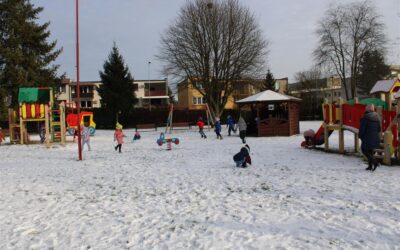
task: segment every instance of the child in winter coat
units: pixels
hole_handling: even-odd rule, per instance
[[[239,135],[241,139],[243,144],[247,143],[246,142],[246,138],[245,140],[246,135],[247,127],[246,121],[242,118],[244,117],[240,117],[238,121]]]
[[[42,124],[40,128],[40,135],[39,133],[41,143],[44,143],[46,139],[46,130],[44,125]]]
[[[228,136],[231,136],[231,132],[232,130],[235,134],[236,133],[235,124],[236,123],[232,116],[228,115],[227,120],[228,132]]]
[[[136,131],[133,139],[135,142],[135,140],[139,140],[141,138],[141,134],[140,136],[139,132]]]
[[[221,140],[223,139],[221,133],[222,128],[221,127],[220,119],[217,117],[216,116],[215,128],[215,132],[217,136],[217,139],[221,139]]]
[[[124,135],[122,129],[123,128],[121,124],[118,123],[117,122],[115,131],[114,136],[114,141],[117,141],[117,146],[115,146],[115,150],[119,149],[119,153],[121,153],[121,148],[123,143],[124,143],[123,139]]]
[[[240,152],[234,155],[233,158],[234,162],[236,163],[236,167],[241,167],[245,168],[247,167],[247,163],[251,165],[250,149],[249,145],[246,144],[245,146],[241,148]]]
[[[207,137],[204,132],[203,130],[204,128],[204,123],[202,119],[202,117],[199,117],[197,124],[197,125],[199,128],[199,132],[201,136],[201,138],[202,138],[206,139]]]
[[[5,142],[5,137],[2,131],[2,129],[0,126],[0,143],[1,145],[4,140]]]
[[[90,142],[90,132],[88,127],[86,123],[81,125],[82,146],[82,150],[84,149],[84,145],[86,144],[88,148],[88,151],[91,151]]]
[[[305,142],[305,147],[313,147],[315,144],[314,140],[315,134],[314,130],[310,129],[308,130],[306,130],[303,134],[306,144]]]

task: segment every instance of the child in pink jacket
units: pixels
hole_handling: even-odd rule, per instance
[[[121,153],[121,148],[123,143],[124,143],[123,139],[124,135],[122,129],[122,125],[118,123],[117,123],[114,135],[114,141],[117,141],[117,146],[115,146],[115,150],[119,149],[119,153]]]

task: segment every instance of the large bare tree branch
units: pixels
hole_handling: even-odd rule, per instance
[[[239,0],[193,0],[188,2],[182,8],[179,15],[174,24],[170,26],[161,38],[161,51],[158,57],[166,63],[164,69],[168,74],[185,79],[190,79],[202,82],[201,87],[196,84],[191,85],[205,97],[214,116],[220,116],[229,97],[235,89],[235,85],[240,79],[257,77],[265,62],[267,43],[263,36],[254,16],[249,9],[239,4]]]
[[[345,87],[346,99],[355,98],[357,94],[357,78],[360,72],[360,61],[366,51],[374,50],[385,51],[385,36],[383,32],[384,24],[380,21],[380,17],[375,11],[375,9],[369,1],[365,1],[341,5],[328,9],[325,15],[319,24],[319,27],[316,32],[319,38],[319,44],[314,53],[315,60],[319,65],[326,64],[332,65],[341,79],[342,83]],[[350,76],[350,94],[347,84],[347,76]]]

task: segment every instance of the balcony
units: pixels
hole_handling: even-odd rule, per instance
[[[94,96],[93,92],[91,93],[80,93],[80,98],[94,98]],[[72,93],[71,96],[73,98],[77,98],[77,94],[76,93]]]
[[[167,96],[167,94],[165,90],[153,90],[149,92],[148,90],[145,90],[145,97],[160,96]]]

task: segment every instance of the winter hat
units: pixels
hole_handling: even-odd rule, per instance
[[[250,151],[250,148],[248,144],[246,144],[245,147],[247,147],[248,151]]]
[[[368,104],[365,109],[366,113],[368,111],[374,111],[375,109],[374,104]]]

